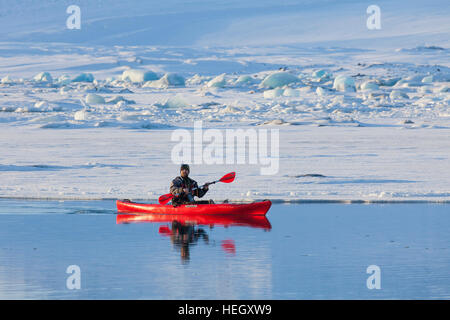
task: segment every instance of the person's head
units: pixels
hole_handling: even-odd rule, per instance
[[[187,178],[190,172],[190,169],[188,164],[182,164],[180,169],[180,173],[181,177],[185,178],[186,176]]]

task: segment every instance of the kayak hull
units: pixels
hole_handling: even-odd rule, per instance
[[[219,215],[191,214],[187,215],[171,214],[157,214],[145,213],[143,214],[118,214],[116,220],[116,224],[141,223],[170,223],[177,221],[184,224],[188,224],[212,226],[221,226],[225,227],[238,226],[255,228],[259,228],[267,230],[271,230],[271,225],[267,218],[263,215]]]
[[[200,215],[209,215],[213,214],[228,215],[265,215],[271,206],[271,201],[268,200],[264,201],[245,204],[188,204],[175,207],[171,205],[149,204],[137,203],[118,200],[116,202],[118,212],[123,213],[143,213],[187,215],[191,214]]]

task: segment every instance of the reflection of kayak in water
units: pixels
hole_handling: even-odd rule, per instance
[[[267,230],[271,230],[271,225],[268,219],[262,215],[218,215],[196,214],[183,215],[177,214],[118,214],[116,220],[117,224],[147,222],[160,223],[164,223],[176,221],[183,224],[204,225],[215,225],[227,227],[230,226],[241,226],[266,229]]]
[[[230,215],[265,215],[271,206],[271,201],[268,200],[264,201],[245,204],[233,204],[229,203],[215,204],[184,204],[175,207],[171,205],[149,204],[135,203],[128,201],[117,200],[116,202],[118,211],[125,213],[147,213],[166,214],[199,215],[209,215],[213,214]]]

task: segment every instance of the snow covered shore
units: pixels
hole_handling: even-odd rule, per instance
[[[448,152],[450,145],[448,129],[406,129],[402,127],[333,127],[298,126],[282,128],[280,132],[280,169],[278,174],[271,176],[261,176],[257,165],[192,165],[192,177],[201,183],[216,179],[228,171],[237,171],[237,179],[231,184],[219,184],[212,187],[207,197],[215,199],[229,199],[248,200],[265,198],[292,201],[319,200],[408,201],[413,200],[450,201],[448,163]],[[171,162],[170,152],[175,143],[170,140],[171,130],[138,130],[103,128],[77,130],[69,129],[46,130],[40,129],[2,126],[0,132],[2,137],[7,135],[8,139],[1,142],[2,154],[0,167],[2,178],[0,193],[3,197],[17,197],[75,199],[123,198],[154,200],[167,192],[171,179],[177,175],[179,166]]]

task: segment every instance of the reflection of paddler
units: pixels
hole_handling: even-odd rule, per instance
[[[172,224],[171,240],[176,248],[180,248],[182,261],[184,262],[188,262],[190,257],[189,250],[189,246],[197,243],[199,238],[203,238],[204,241],[207,245],[209,242],[209,238],[206,232],[201,228],[195,228],[194,224],[186,223],[181,223],[177,221],[173,221]]]

